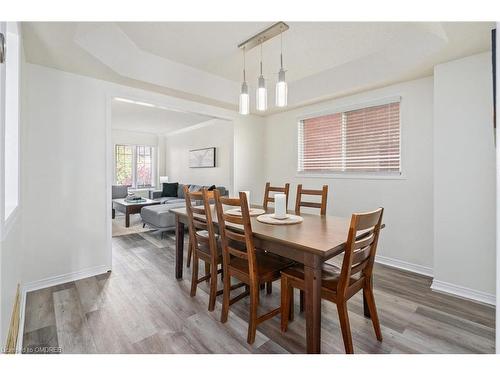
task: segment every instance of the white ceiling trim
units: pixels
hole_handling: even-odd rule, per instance
[[[237,104],[240,84],[223,78],[140,50],[119,27],[112,23],[107,23],[98,27],[77,33],[74,39],[75,43],[104,64],[120,75],[138,80],[205,97],[232,104]]]

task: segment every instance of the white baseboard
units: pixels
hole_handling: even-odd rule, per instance
[[[25,283],[23,286],[23,290],[26,292],[37,290],[61,284],[74,281],[85,278],[94,276],[108,272],[112,268],[107,265],[102,265],[100,266],[92,267],[77,271],[65,274],[47,278],[36,281]]]
[[[376,263],[384,264],[385,265],[396,268],[401,269],[426,276],[433,277],[433,271],[432,267],[428,267],[415,264],[383,256],[376,255],[375,260]]]
[[[454,284],[434,279],[431,286],[432,290],[461,297],[467,299],[495,306],[496,302],[496,298],[494,294],[487,293]]]

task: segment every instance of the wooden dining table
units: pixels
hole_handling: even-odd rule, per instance
[[[320,353],[321,349],[321,279],[323,263],[329,259],[343,253],[348,235],[350,223],[350,218],[331,216],[321,216],[316,214],[300,213],[303,219],[301,223],[289,225],[272,225],[259,222],[256,217],[251,217],[251,222],[255,246],[259,248],[304,264],[305,288],[306,346],[308,353]],[[182,279],[183,275],[184,238],[185,226],[187,222],[187,215],[186,208],[177,208],[169,210],[176,215],[176,238],[175,275],[177,279]],[[215,230],[218,231],[217,217],[214,206],[212,204],[212,217],[214,222]],[[363,295],[365,317],[370,317],[367,306]],[[255,208],[263,208],[261,207],[251,205]],[[272,208],[267,213],[273,212]],[[364,236],[361,232],[360,237]]]

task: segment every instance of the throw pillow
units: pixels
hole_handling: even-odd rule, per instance
[[[177,195],[178,183],[163,183],[162,190],[162,197],[177,197]]]
[[[207,191],[208,189],[208,191],[212,191],[216,189],[216,186],[214,185],[210,185],[212,186],[208,187]]]
[[[188,186],[189,188],[189,185],[179,184],[178,187],[177,193],[177,197],[180,198],[185,199],[184,190],[184,186]]]

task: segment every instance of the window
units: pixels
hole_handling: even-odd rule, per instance
[[[298,145],[298,172],[377,173],[400,173],[401,169],[400,156],[400,102],[392,102],[387,104],[371,106],[364,108],[304,119],[299,122],[298,131],[299,140]]]
[[[155,165],[154,158],[155,150],[153,146],[141,145],[115,145],[115,180],[116,184],[129,186],[135,188],[143,188],[154,187],[155,176],[154,169]]]

